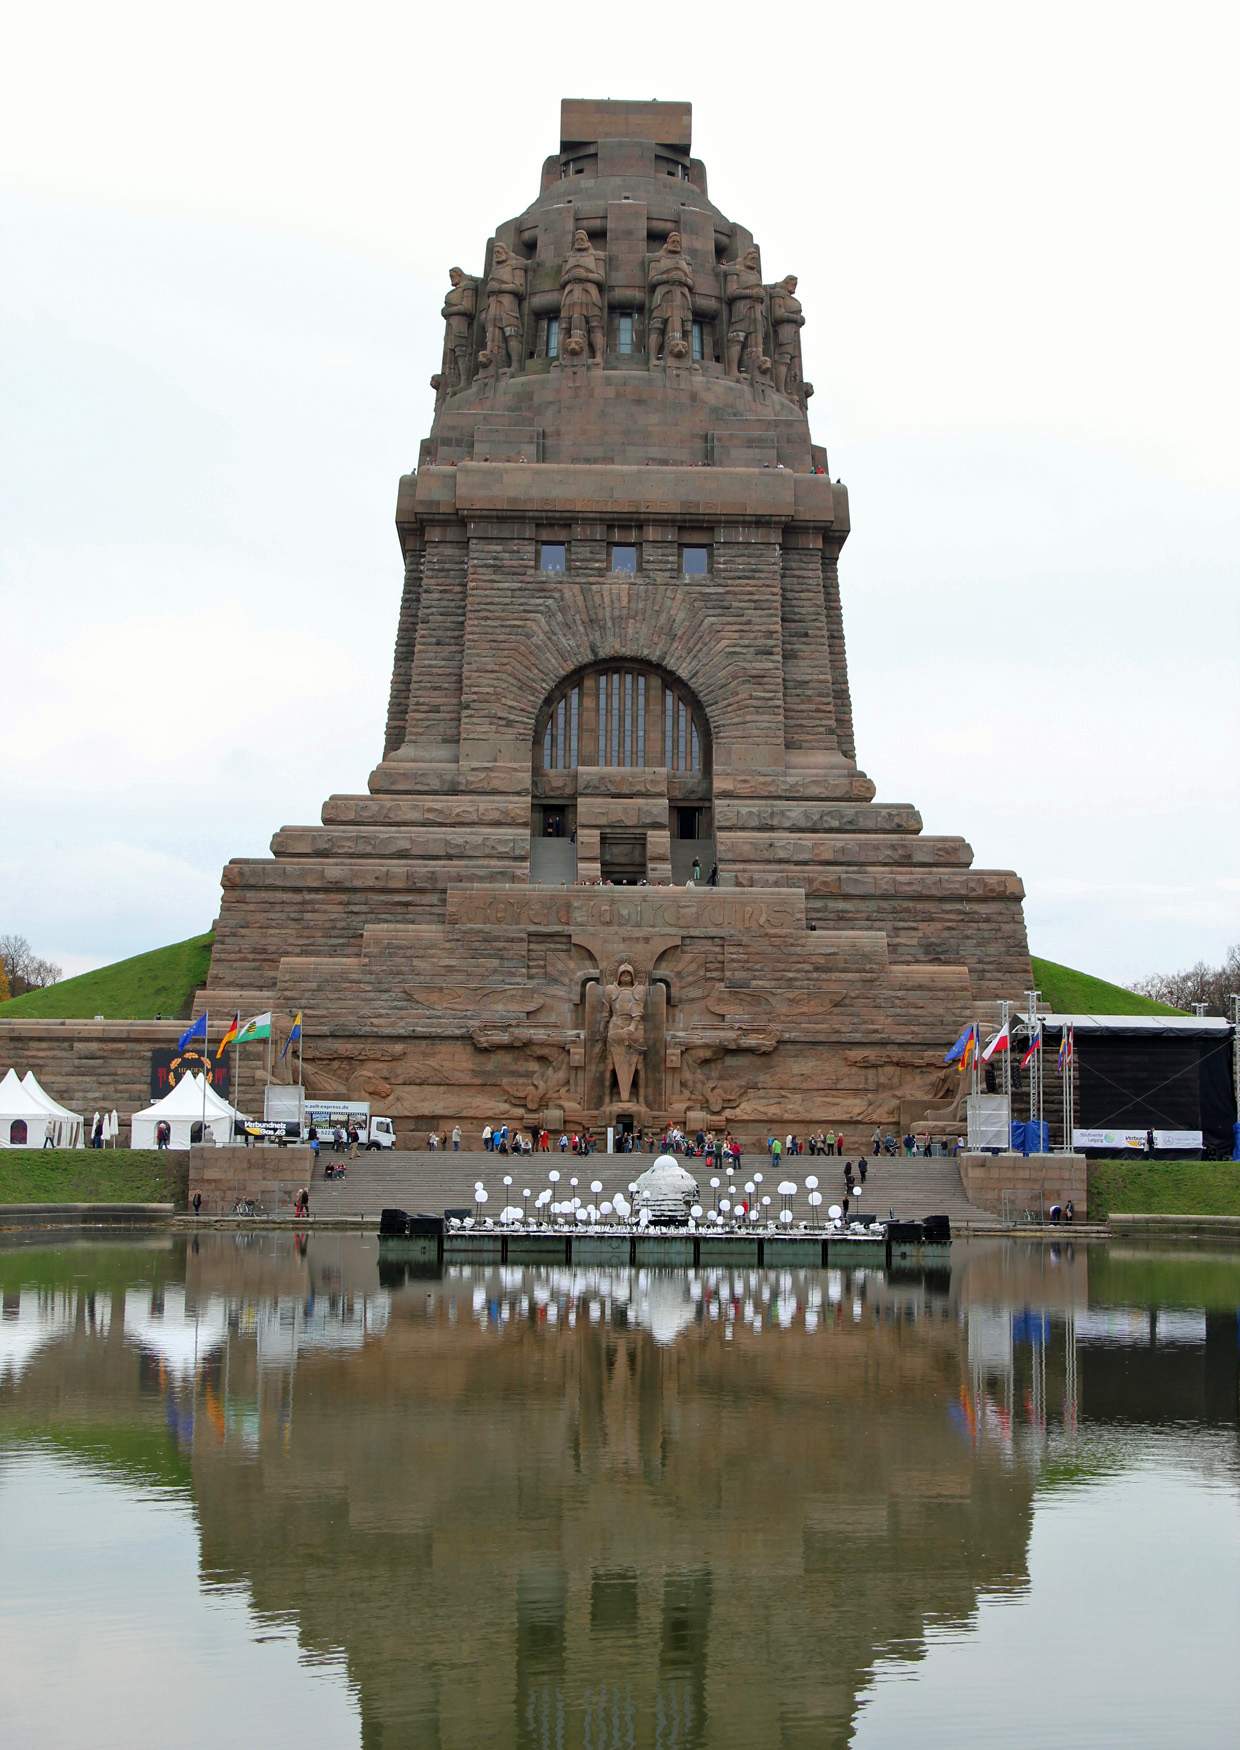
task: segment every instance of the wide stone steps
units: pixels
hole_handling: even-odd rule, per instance
[[[343,1181],[323,1179],[323,1167],[336,1158],[323,1151],[310,1189],[312,1216],[378,1216],[384,1206],[439,1213],[446,1207],[473,1207],[475,1181],[481,1178],[489,1195],[483,1213],[496,1218],[508,1196],[520,1207],[522,1188],[531,1188],[530,1204],[547,1183],[548,1169],[560,1171],[557,1200],[579,1195],[585,1203],[596,1200],[588,1188],[595,1178],[603,1183],[598,1201],[626,1188],[656,1157],[650,1154],[576,1156],[558,1153],[508,1157],[480,1151],[370,1151],[354,1156]],[[936,1213],[947,1214],[954,1223],[992,1224],[995,1218],[967,1201],[955,1161],[937,1158],[883,1159],[871,1166],[861,1203],[862,1211],[885,1217],[892,1208],[900,1218],[917,1219]],[[736,1177],[741,1185],[759,1169],[765,1176],[760,1190],[773,1196],[772,1208],[779,1209],[776,1185],[785,1177],[799,1186],[794,1208],[798,1220],[809,1217],[804,1181],[807,1174],[817,1174],[824,1197],[823,1209],[843,1196],[843,1161],[804,1155],[774,1171],[764,1156],[746,1156]],[[705,1208],[711,1205],[710,1173],[700,1161],[683,1160],[699,1183]],[[575,1194],[568,1185],[571,1175],[580,1180]],[[512,1174],[513,1186],[504,1188],[503,1174]]]

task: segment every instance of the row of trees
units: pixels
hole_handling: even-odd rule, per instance
[[[1204,961],[1178,972],[1150,976],[1133,984],[1130,988],[1140,994],[1190,1012],[1195,1003],[1204,1003],[1208,1015],[1228,1017],[1230,1013],[1228,998],[1234,993],[1240,993],[1240,942],[1231,946],[1220,965],[1208,966]]]
[[[51,961],[36,955],[28,940],[20,935],[11,933],[0,935],[0,1001],[55,984],[62,977],[62,968]]]

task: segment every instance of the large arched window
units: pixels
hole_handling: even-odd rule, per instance
[[[650,664],[607,663],[567,678],[554,692],[539,712],[535,738],[536,762],[545,771],[571,770],[579,766],[662,767],[685,775],[702,776],[710,770],[710,730],[702,706],[684,684]]]

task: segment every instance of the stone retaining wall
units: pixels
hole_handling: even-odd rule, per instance
[[[202,1195],[202,1214],[230,1214],[239,1198],[260,1202],[269,1214],[291,1214],[293,1200],[299,1187],[310,1188],[314,1156],[309,1148],[295,1147],[285,1148],[230,1146],[221,1148],[199,1147],[191,1148],[188,1191],[191,1202],[196,1191]]]
[[[1006,1212],[1017,1218],[1024,1209],[1045,1211],[1053,1203],[1073,1202],[1078,1218],[1087,1215],[1087,1161],[1083,1155],[1048,1154],[1023,1156],[1010,1154],[964,1153],[959,1158],[960,1174],[967,1198],[979,1207],[997,1215],[1005,1214],[1004,1193],[1008,1193]]]

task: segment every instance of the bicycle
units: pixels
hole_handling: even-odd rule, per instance
[[[233,1214],[237,1216],[254,1217],[266,1215],[265,1207],[259,1201],[241,1198],[234,1205]]]

